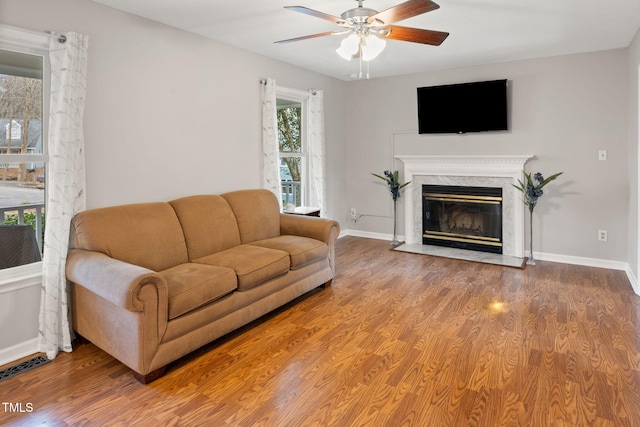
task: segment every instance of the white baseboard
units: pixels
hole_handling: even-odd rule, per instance
[[[638,281],[630,266],[627,263],[627,267],[625,270],[627,276],[635,293],[639,295],[640,295],[640,289],[638,283]]]
[[[628,267],[628,263],[624,262],[591,258],[557,254],[544,253],[534,252],[534,256],[538,260],[556,262],[568,264],[586,266],[609,269],[626,271]]]
[[[38,353],[38,338],[34,338],[29,340],[15,345],[10,347],[6,348],[0,350],[0,366],[3,365],[8,364],[24,357]]]
[[[600,268],[624,271],[628,279],[633,290],[636,294],[640,295],[640,289],[636,278],[628,262],[608,260],[580,257],[564,255],[534,252],[534,256],[539,260],[586,266]]]
[[[624,271],[626,274],[635,293],[640,295],[640,286],[637,279],[633,273],[630,266],[627,262],[591,258],[556,254],[534,252],[535,258],[539,260],[592,267],[601,268]],[[356,230],[346,230],[340,235],[346,235],[369,238],[384,240],[392,240],[392,235],[388,234],[371,232]],[[404,236],[398,236],[400,241],[404,241]],[[529,255],[527,250],[526,256]]]
[[[357,230],[345,230],[344,235],[360,237],[376,239],[381,240],[387,240],[391,241],[394,235],[391,234],[379,233]],[[404,241],[404,236],[398,236],[399,241]]]

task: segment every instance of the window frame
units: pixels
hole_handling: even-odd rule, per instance
[[[51,71],[49,56],[49,35],[30,31],[4,25],[0,25],[0,50],[4,50],[24,54],[37,56],[42,58],[42,132],[43,154],[0,154],[0,162],[4,163],[8,161],[19,163],[25,163],[36,162],[45,164],[45,170],[48,170],[48,124],[50,95]],[[9,292],[41,283],[43,261],[33,263],[0,270],[0,293]],[[45,180],[45,203],[47,198],[48,180]]]
[[[308,152],[309,134],[308,118],[309,100],[309,93],[305,91],[276,86],[276,106],[278,99],[299,103],[301,107],[301,120],[300,125],[301,149],[299,153],[293,152],[286,152],[278,151],[278,164],[282,158],[289,157],[296,157],[301,158],[301,165],[302,167],[300,189],[301,187],[301,206],[308,206],[309,188],[309,156]]]

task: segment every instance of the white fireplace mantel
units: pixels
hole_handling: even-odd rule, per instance
[[[411,181],[404,191],[405,202],[405,243],[422,243],[422,200],[421,193],[423,184],[498,187],[503,188],[503,254],[520,258],[524,257],[524,205],[518,190],[512,185],[518,183],[518,179],[522,179],[525,164],[533,155],[398,155],[394,157],[404,162],[404,181]]]

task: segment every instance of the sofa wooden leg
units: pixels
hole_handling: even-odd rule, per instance
[[[133,374],[134,378],[143,384],[147,384],[152,382],[164,375],[166,369],[166,365],[162,367],[157,369],[145,375],[140,374],[134,371],[133,370]]]
[[[326,289],[331,286],[332,282],[332,279],[326,282],[322,285],[320,286],[324,289]]]

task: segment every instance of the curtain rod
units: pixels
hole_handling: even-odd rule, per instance
[[[317,94],[317,90],[315,89],[307,89],[312,95],[316,95]],[[266,79],[262,79],[258,82],[262,85],[266,85],[267,81]]]
[[[50,36],[48,37],[57,37],[58,42],[63,43],[67,42],[67,38],[64,34],[60,34],[56,32],[47,30],[47,31],[44,32]]]

